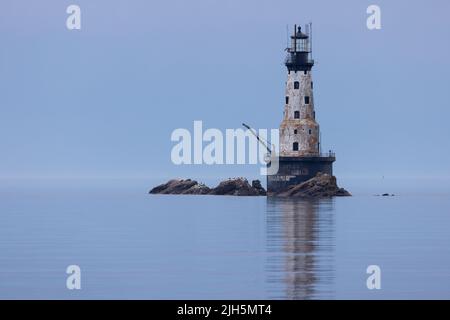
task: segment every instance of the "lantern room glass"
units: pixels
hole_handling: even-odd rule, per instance
[[[308,39],[296,39],[296,51],[299,52],[307,52],[309,51],[308,44]]]

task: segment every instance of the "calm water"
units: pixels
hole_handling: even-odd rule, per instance
[[[433,195],[384,197],[365,195],[321,201],[281,200],[258,198],[195,196],[149,196],[145,189],[134,187],[100,188],[53,187],[37,188],[15,186],[0,189],[0,298],[58,298],[219,299],[292,299],[361,298],[365,299],[396,298],[450,298],[450,197]],[[66,267],[72,264],[80,265],[82,273],[82,290],[66,290]],[[382,289],[370,291],[366,286],[366,267],[373,264],[380,265],[382,272]]]

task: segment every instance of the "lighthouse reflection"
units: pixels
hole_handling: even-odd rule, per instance
[[[325,298],[333,298],[332,290],[334,279],[334,235],[333,200],[310,201],[298,199],[268,198],[267,203],[267,246],[268,258],[266,271],[268,290],[272,294],[271,298],[280,299],[312,299],[316,297]]]

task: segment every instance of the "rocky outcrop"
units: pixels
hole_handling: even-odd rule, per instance
[[[182,194],[197,195],[208,194],[211,190],[210,188],[203,184],[197,182],[197,181],[189,179],[185,180],[179,180],[173,179],[164,184],[158,186],[149,191],[150,194]]]
[[[337,196],[352,196],[349,192],[344,189],[337,186],[336,177],[326,174],[318,173],[315,177],[300,184],[291,186],[286,189],[279,192],[266,194],[266,190],[262,186],[260,180],[255,180],[250,184],[246,178],[233,178],[223,181],[216,187],[212,189],[205,185],[194,180],[189,179],[185,180],[172,180],[154,188],[148,193],[153,194],[170,194],[193,195],[219,195],[242,196],[270,196],[287,197],[310,198],[323,198]]]
[[[253,180],[251,186],[246,178],[233,178],[221,182],[218,186],[212,189],[203,184],[197,182],[197,181],[189,179],[185,180],[171,180],[150,190],[149,194],[170,194],[193,195],[221,195],[244,196],[264,196],[266,193],[259,180]]]
[[[247,179],[243,178],[233,178],[221,182],[216,188],[212,189],[209,194],[214,195],[222,195],[245,196],[262,196],[266,195],[266,191],[262,187],[260,181],[256,180],[252,181],[252,185],[250,185]]]
[[[276,193],[271,193],[267,195],[271,196],[288,197],[313,198],[324,198],[338,196],[351,196],[351,194],[346,190],[337,186],[336,177],[327,174],[319,173],[315,177],[300,184],[291,186],[286,189]]]
[[[253,180],[252,183],[252,187],[256,190],[262,195],[266,195],[266,191],[262,186],[260,180]]]

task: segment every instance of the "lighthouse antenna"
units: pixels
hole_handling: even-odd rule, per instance
[[[294,47],[293,49],[295,53],[297,50],[297,26],[298,25],[294,24]]]
[[[289,26],[290,25],[286,24],[286,49],[290,48],[289,47]]]
[[[310,24],[305,24],[305,28],[306,34],[308,37],[309,39],[310,35]],[[310,40],[308,40],[308,42],[306,46],[306,50],[310,53],[311,49],[310,48]],[[310,54],[308,54],[308,58],[310,58]]]
[[[312,38],[312,22],[309,22],[309,33],[310,49],[310,57],[312,61],[313,57],[313,49],[312,51],[313,46],[311,45],[313,45]]]

